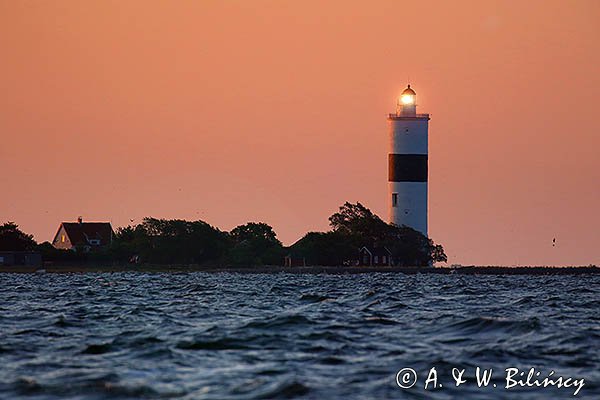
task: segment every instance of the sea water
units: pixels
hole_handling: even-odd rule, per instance
[[[165,399],[271,399],[286,398],[331,399],[541,399],[600,398],[600,275],[488,276],[378,274],[330,275],[194,273],[106,273],[102,274],[0,274],[0,399]]]

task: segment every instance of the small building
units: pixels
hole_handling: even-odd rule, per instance
[[[37,252],[27,251],[0,251],[0,266],[31,266],[38,267],[42,265],[42,259],[41,254]]]
[[[57,232],[52,242],[53,246],[58,249],[73,250],[81,250],[85,252],[96,250],[111,244],[113,239],[114,234],[110,222],[84,222],[80,216],[77,222],[62,222],[59,227]]]
[[[358,265],[363,266],[392,266],[392,254],[390,250],[385,247],[372,247],[363,246],[359,251]]]
[[[290,253],[284,257],[284,267],[299,267],[306,266],[306,259],[297,255],[293,254]]]

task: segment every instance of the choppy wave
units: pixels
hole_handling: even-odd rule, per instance
[[[304,398],[309,399],[398,399],[402,398],[547,399],[572,398],[572,391],[553,389],[486,390],[475,386],[451,388],[451,368],[531,368],[586,379],[586,385],[577,398],[600,399],[600,278],[593,276],[468,276],[380,274],[338,275],[156,274],[116,273],[112,274],[52,274],[22,275],[0,274],[0,398],[54,399],[65,398],[92,399],[116,398],[250,399]],[[421,373],[435,366],[449,388],[425,392],[422,387],[403,391],[396,385],[395,373],[408,366]],[[492,382],[503,383],[496,376]]]

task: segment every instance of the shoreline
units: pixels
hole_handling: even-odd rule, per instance
[[[438,267],[367,267],[345,266],[317,266],[295,267],[266,266],[256,267],[222,267],[187,265],[178,265],[174,266],[160,265],[113,266],[101,265],[50,265],[45,267],[22,266],[6,266],[0,267],[0,273],[112,273],[127,272],[150,273],[189,273],[194,272],[217,273],[264,274],[286,273],[295,274],[353,274],[376,273],[431,274],[484,275],[567,275],[596,274],[600,273],[600,268],[595,266],[545,267],[534,266],[528,267],[484,266]]]

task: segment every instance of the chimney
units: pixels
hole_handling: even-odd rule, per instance
[[[79,224],[81,225],[83,221],[82,218],[82,216],[79,216],[77,219],[78,224]]]

